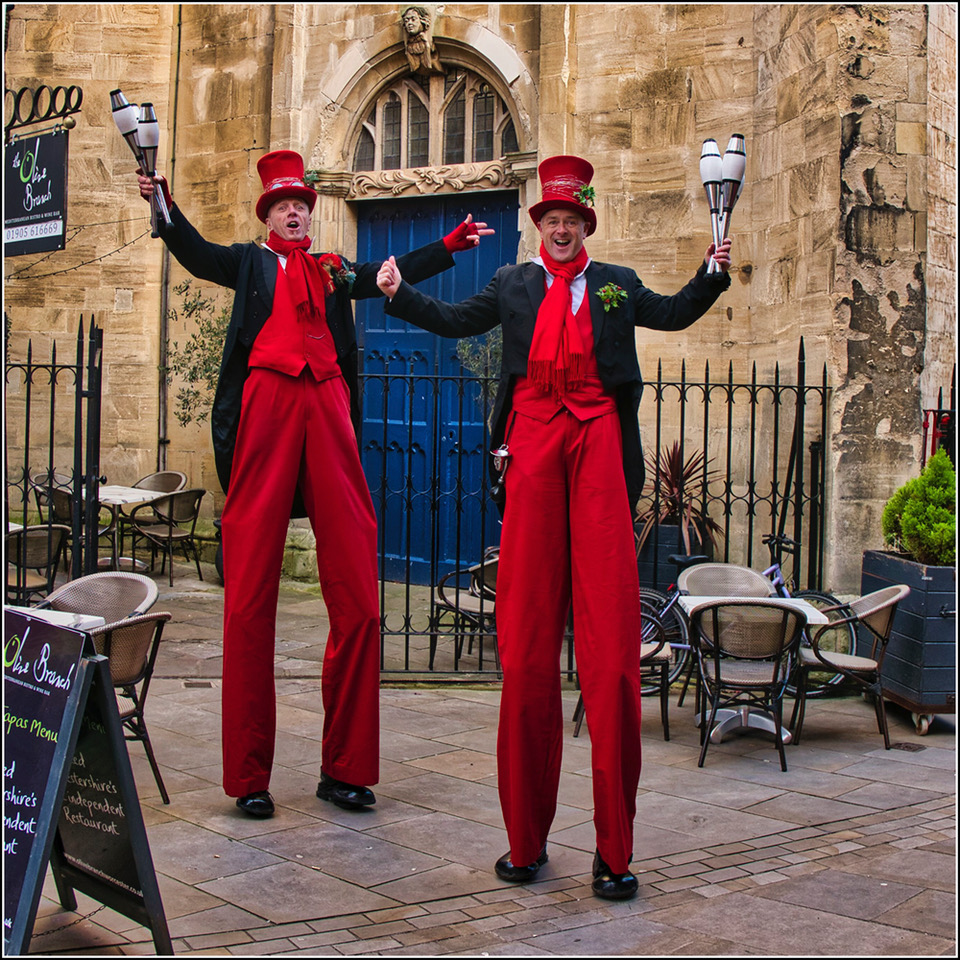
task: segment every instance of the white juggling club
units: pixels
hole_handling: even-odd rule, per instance
[[[723,162],[716,141],[711,138],[703,142],[700,160],[700,174],[710,211],[712,234],[715,247],[718,247],[721,241],[721,227],[720,223],[722,183],[723,178],[722,171]],[[707,272],[714,272],[715,266],[712,259]]]
[[[745,140],[742,134],[733,134],[730,140],[722,161],[722,206],[721,239],[726,238],[729,234],[730,215],[739,198],[745,178],[746,159],[745,148]]]
[[[159,128],[152,105],[144,104],[148,109],[145,117],[143,109],[129,102],[120,89],[115,89],[110,95],[113,117],[118,130],[127,142],[141,170],[147,176],[155,176],[156,153],[159,142]],[[156,189],[151,202],[152,237],[159,237],[158,216],[163,218],[165,224],[172,223],[161,189]],[[146,125],[141,124],[146,119]]]
[[[137,139],[142,152],[143,160],[146,165],[142,168],[145,176],[152,178],[156,175],[156,159],[159,143],[159,125],[154,107],[152,103],[145,102],[141,104],[137,132]],[[165,225],[171,224],[171,220],[162,189],[158,186],[153,195],[159,213]]]

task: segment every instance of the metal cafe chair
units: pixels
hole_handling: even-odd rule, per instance
[[[651,675],[656,680],[660,698],[661,718],[664,740],[669,742],[669,673],[672,657],[665,630],[655,608],[645,601],[641,600],[641,639],[640,656],[641,674]],[[574,737],[578,737],[585,714],[583,698],[581,693],[572,718],[575,722]]]
[[[156,583],[150,578],[142,575],[124,572],[108,571],[80,577],[61,586],[36,606],[41,608],[74,613],[101,615],[108,623],[145,614],[155,604],[159,592]]]
[[[801,647],[797,669],[797,687],[793,713],[790,725],[793,732],[793,742],[798,743],[801,735],[805,712],[808,675],[812,672],[821,670],[826,666],[829,670],[855,682],[872,695],[879,732],[883,735],[885,749],[891,749],[883,696],[882,666],[898,604],[910,593],[910,588],[903,584],[886,587],[832,609],[849,610],[849,614],[823,626],[813,635],[811,648]],[[829,630],[845,629],[848,623],[855,623],[865,628],[872,636],[870,656],[857,656],[829,651],[820,642]],[[821,612],[831,612],[829,608]]]
[[[700,680],[700,727],[701,749],[698,766],[702,768],[718,712],[721,708],[758,709],[772,716],[774,737],[782,771],[787,770],[782,731],[782,702],[787,682],[791,677],[797,651],[807,621],[803,612],[755,598],[717,600],[696,608],[691,615],[691,642],[697,661]]]
[[[484,636],[493,636],[495,664],[499,670],[499,660],[495,636],[495,617],[496,583],[499,561],[499,547],[490,547],[481,562],[446,574],[438,581],[434,598],[434,609],[430,624],[429,669],[433,669],[440,632],[440,619],[449,615],[453,618],[455,658],[458,663],[462,655],[464,642],[469,639],[467,652],[471,652],[474,636],[479,637],[481,644]]]
[[[7,572],[6,577],[6,601],[15,604],[28,604],[33,597],[49,594],[52,590],[62,554],[70,536],[70,528],[64,525],[51,523],[26,527],[6,533]]]
[[[163,567],[170,560],[169,583],[173,586],[173,546],[180,545],[189,561],[188,546],[192,549],[199,579],[203,579],[195,536],[195,530],[201,502],[206,492],[202,488],[179,491],[136,507],[130,515],[130,525],[136,537],[141,536],[153,546],[161,550],[164,556]],[[133,552],[135,561],[135,539]],[[141,518],[145,518],[146,522],[141,523]]]
[[[166,470],[152,473],[139,479],[131,487],[156,492],[173,493],[186,488],[188,479],[186,474],[180,471]],[[125,536],[131,525],[131,516],[133,508],[129,505],[120,504],[117,510],[120,553],[123,554],[123,544]],[[140,516],[138,523],[142,526],[149,525],[151,521],[149,513],[145,511]],[[153,522],[161,522],[155,517]]]
[[[171,618],[171,614],[162,612],[122,619],[88,631],[97,652],[108,658],[112,682],[118,695],[131,703],[126,707],[121,700],[119,714],[126,740],[142,742],[164,805],[169,803],[169,797],[162,779],[144,719],[144,709],[164,627]]]

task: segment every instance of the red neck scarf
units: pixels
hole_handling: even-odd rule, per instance
[[[285,273],[290,289],[292,299],[296,307],[298,319],[305,322],[314,317],[325,319],[324,298],[326,294],[333,292],[333,282],[329,275],[319,267],[316,259],[306,254],[311,244],[310,237],[300,241],[284,240],[271,230],[268,237],[267,244],[272,251],[287,258]]]
[[[586,250],[582,247],[575,260],[562,264],[552,259],[541,243],[540,255],[547,270],[554,278],[539,308],[528,363],[528,374],[538,386],[559,396],[581,383],[584,377],[584,350],[572,309],[571,283],[584,269],[589,259]]]

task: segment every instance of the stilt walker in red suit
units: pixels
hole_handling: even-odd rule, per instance
[[[221,519],[225,584],[222,734],[224,790],[246,815],[271,817],[276,809],[269,791],[276,727],[274,672],[275,625],[281,567],[289,517],[308,515],[316,538],[319,576],[330,624],[322,671],[323,727],[321,777],[316,796],[353,810],[376,802],[370,786],[378,782],[379,603],[377,585],[376,518],[358,452],[357,346],[350,300],[381,295],[376,282],[377,264],[352,264],[334,254],[310,254],[309,224],[317,193],[305,182],[303,158],[291,150],[264,155],[257,164],[263,188],[255,212],[270,231],[266,242],[221,246],[204,240],[168,196],[173,222],[162,237],[177,260],[193,275],[236,290],[212,417],[213,438],[219,478],[227,495]],[[401,258],[418,280],[453,266],[452,252],[473,248],[489,230],[469,218],[448,236]],[[141,194],[149,199],[157,183],[168,193],[165,182],[140,176]]]
[[[539,168],[543,199],[529,211],[541,235],[540,255],[531,262],[501,268],[482,293],[455,305],[424,296],[403,281],[402,265],[392,257],[381,267],[378,283],[390,300],[385,311],[438,334],[458,338],[484,333],[500,323],[503,334],[501,381],[494,411],[493,441],[507,466],[496,614],[503,682],[498,743],[498,791],[511,849],[494,864],[498,876],[512,882],[531,881],[548,858],[546,842],[556,808],[562,745],[560,658],[564,628],[572,601],[576,660],[591,736],[596,838],[593,890],[600,898],[627,899],[635,895],[638,882],[629,870],[640,765],[640,608],[631,510],[644,484],[638,417],[641,381],[635,346],[635,327],[677,331],[694,323],[729,285],[730,242],[710,246],[697,273],[675,296],[661,296],[645,288],[633,270],[590,260],[583,242],[597,229],[591,164],[575,156],[544,159]],[[707,265],[712,255],[724,272],[707,275]]]

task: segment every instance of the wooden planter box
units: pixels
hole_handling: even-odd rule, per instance
[[[866,594],[893,584],[906,584],[912,591],[898,607],[883,667],[883,682],[885,698],[919,715],[952,714],[956,713],[956,568],[951,566],[928,566],[914,562],[898,554],[881,551],[864,551],[860,593]],[[858,654],[870,655],[869,638],[863,634],[858,640]]]

